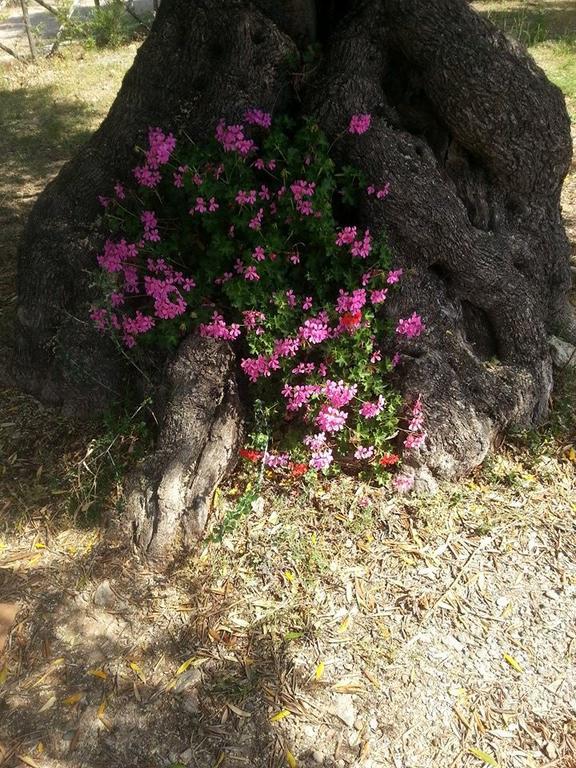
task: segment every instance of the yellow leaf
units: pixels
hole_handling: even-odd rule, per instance
[[[129,665],[132,670],[137,676],[141,681],[142,683],[146,683],[146,680],[143,672],[139,665],[135,662],[130,662]]]
[[[297,763],[296,759],[292,753],[288,750],[286,750],[286,761],[289,767],[290,768],[297,768]]]
[[[81,691],[64,698],[62,702],[66,705],[73,705],[77,703],[85,696],[85,692]]]
[[[89,670],[88,673],[90,675],[98,678],[104,680],[106,680],[108,675],[107,674],[104,670],[100,669],[95,669],[93,670]]]
[[[281,710],[270,717],[270,722],[276,722],[281,720],[290,715],[290,710],[286,709]]]
[[[5,662],[0,669],[0,685],[2,685],[6,682],[8,675],[8,666]]]
[[[176,676],[178,676],[187,670],[194,662],[196,657],[191,657],[181,664],[177,671],[176,672]]]
[[[572,446],[567,452],[567,458],[572,462],[576,463],[576,449]]]
[[[103,717],[107,707],[107,701],[105,696],[103,696],[97,712],[98,718],[102,720]]]
[[[293,583],[295,578],[294,573],[288,570],[284,572],[284,577],[289,583]]]
[[[339,626],[337,631],[339,632],[337,633],[342,633],[346,632],[349,627],[350,621],[350,617],[348,614],[343,620]]]
[[[34,545],[36,549],[45,549],[46,547],[46,545],[42,542],[38,541]]]
[[[325,668],[325,664],[324,662],[320,662],[317,666],[315,672],[315,678],[318,682],[321,679],[324,673]]]
[[[503,657],[506,662],[510,666],[516,671],[520,673],[524,671],[522,667],[516,659],[509,654],[505,653]]]
[[[487,753],[479,749],[471,746],[468,750],[469,753],[481,760],[486,764],[494,768],[501,768],[500,764],[496,761],[494,757]]]

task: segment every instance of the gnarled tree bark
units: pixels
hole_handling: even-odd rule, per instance
[[[345,132],[351,113],[371,113],[373,127],[361,137],[346,137],[335,145],[339,160],[361,167],[372,180],[390,183],[390,194],[384,201],[366,197],[358,209],[359,224],[386,231],[397,263],[406,272],[403,285],[387,306],[394,319],[418,309],[429,328],[424,336],[400,343],[399,383],[408,396],[423,395],[429,435],[426,445],[409,460],[420,484],[430,488],[436,477],[457,477],[479,464],[502,431],[512,425],[534,424],[546,414],[553,375],[546,337],[551,331],[575,343],[576,325],[568,296],[570,285],[569,250],[560,215],[559,195],[571,156],[569,124],[562,96],[525,52],[477,15],[465,0],[289,0],[164,0],[149,36],[141,48],[106,120],[88,143],[41,195],[29,220],[20,248],[16,350],[9,367],[12,380],[44,401],[75,411],[103,407],[121,392],[130,373],[112,345],[95,333],[86,319],[99,218],[96,194],[128,174],[134,149],[150,124],[201,140],[211,134],[219,117],[235,120],[251,105],[275,112],[303,110],[314,115],[331,138]],[[136,545],[150,556],[162,558],[187,545],[203,528],[214,486],[233,465],[242,424],[234,356],[227,346],[193,337],[184,341],[167,368],[157,450],[128,483],[127,512]],[[317,39],[323,48],[321,65],[296,92],[293,64],[298,52]]]

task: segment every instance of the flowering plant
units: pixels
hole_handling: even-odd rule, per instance
[[[335,458],[369,467],[382,481],[399,459],[390,449],[390,441],[398,434],[401,399],[386,380],[395,362],[385,357],[379,345],[384,336],[395,333],[416,337],[426,329],[417,313],[393,326],[383,310],[388,293],[401,280],[402,270],[393,268],[385,239],[354,223],[354,208],[361,194],[386,197],[389,186],[370,183],[354,167],[335,168],[326,138],[312,120],[298,124],[286,117],[276,119],[257,109],[249,109],[241,126],[218,122],[213,140],[201,145],[188,141],[177,148],[175,138],[158,128],[150,129],[143,162],[134,169],[135,190],[116,183],[113,197],[102,199],[112,231],[98,257],[104,303],[90,312],[101,332],[113,332],[128,349],[138,341],[172,349],[185,334],[196,328],[201,335],[237,344],[241,368],[258,398],[271,405],[275,418],[270,450],[254,443],[241,453],[249,461],[262,460],[270,468],[289,468],[297,477],[309,469],[326,470]],[[424,440],[420,400],[414,405],[405,448],[418,448]],[[369,114],[351,116],[349,133],[364,133],[370,126]]]

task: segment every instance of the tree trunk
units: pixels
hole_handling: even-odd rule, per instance
[[[365,134],[337,142],[338,160],[361,167],[371,179],[390,183],[390,194],[384,201],[366,197],[358,210],[359,221],[375,232],[385,229],[397,264],[405,270],[404,285],[387,307],[394,320],[417,307],[427,322],[427,334],[400,343],[399,385],[407,395],[421,394],[426,407],[429,441],[409,459],[419,484],[430,488],[434,476],[453,478],[477,466],[506,427],[534,424],[545,415],[553,380],[546,336],[552,332],[576,343],[576,325],[568,297],[570,285],[569,250],[560,215],[559,195],[571,156],[569,123],[562,95],[527,54],[469,8],[467,0],[371,0],[359,2],[340,0],[163,0],[151,31],[101,128],[41,195],[31,215],[20,246],[16,346],[9,370],[14,382],[43,400],[76,412],[104,407],[125,388],[129,372],[112,344],[95,333],[86,318],[100,217],[96,194],[127,175],[147,127],[157,125],[200,141],[211,134],[220,116],[233,121],[252,105],[278,113],[299,110],[315,114],[330,138],[343,134],[352,113],[371,113],[373,127]],[[158,559],[188,543],[203,528],[214,486],[232,466],[241,432],[236,367],[229,347],[193,337],[183,343],[168,367],[157,452],[128,483],[127,512],[138,547]],[[293,57],[316,39],[323,45],[322,65],[296,92]]]

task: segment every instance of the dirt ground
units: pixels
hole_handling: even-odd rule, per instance
[[[78,425],[47,411],[26,396],[4,389],[0,397],[0,766],[15,768],[284,768],[379,768],[576,768],[576,421],[574,373],[560,376],[551,420],[536,432],[512,436],[470,479],[444,486],[434,498],[395,497],[345,477],[336,483],[267,476],[250,506],[241,502],[256,470],[242,467],[217,496],[211,531],[194,553],[167,573],[155,574],[121,545],[104,545],[102,519],[119,504],[122,474],[141,446],[139,416],[122,426]],[[14,243],[37,193],[102,118],[134,53],[134,47],[113,53],[71,52],[61,60],[32,69],[17,64],[0,71],[0,151],[5,159],[0,184],[0,334],[8,335],[14,304]],[[560,79],[572,110],[572,62],[553,36],[542,40],[542,29],[532,51]],[[576,243],[576,175],[570,175],[565,187],[564,216]],[[552,14],[575,4],[558,2],[516,4],[522,12],[546,7]],[[576,8],[562,19],[576,38]],[[507,4],[489,3],[503,13]]]

